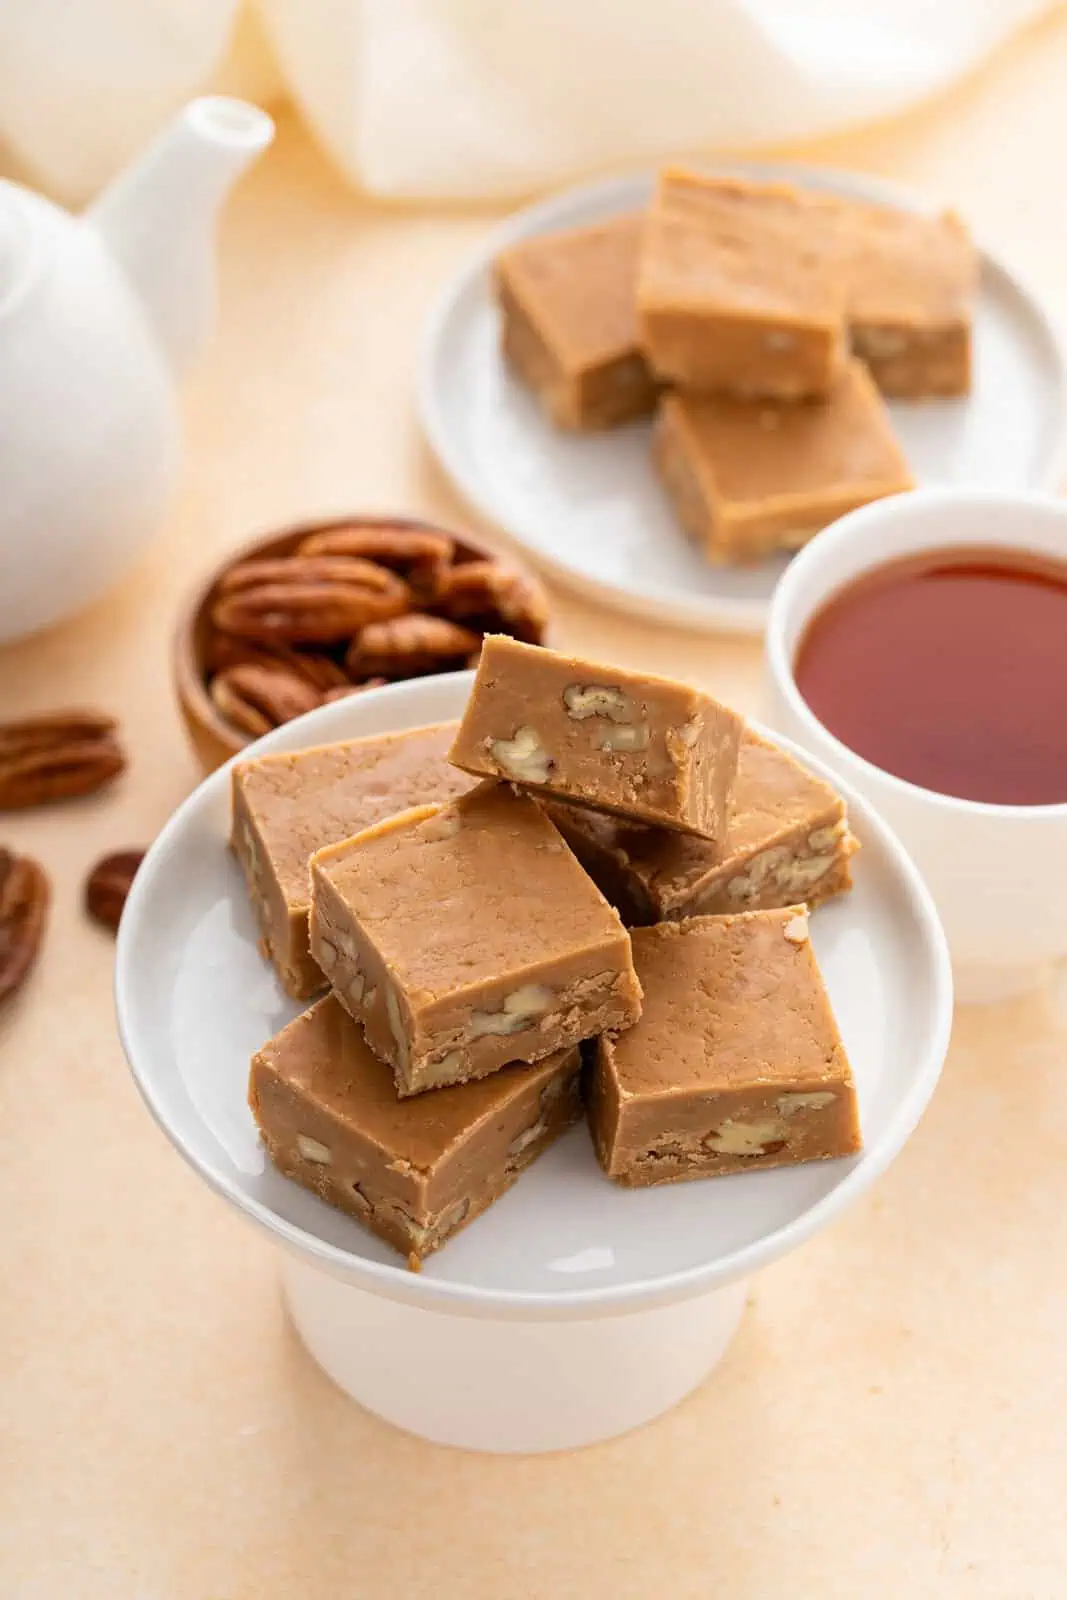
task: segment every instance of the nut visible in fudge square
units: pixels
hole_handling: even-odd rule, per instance
[[[580,660],[542,648],[527,647],[503,636],[487,636],[465,713],[449,758],[468,772],[505,779],[560,798],[710,838],[723,836],[744,719],[702,692],[672,680]]]
[[[852,1074],[807,933],[805,909],[791,907],[722,917],[701,917],[634,931],[634,959],[645,995],[642,1019],[628,1032],[598,1039],[591,1081],[589,1115],[595,1149],[607,1176],[627,1186],[643,1186],[846,1156],[862,1148]]]
[[[360,1030],[334,997],[328,995],[288,1025],[252,1058],[248,1100],[274,1167],[361,1222],[401,1253],[421,1260],[485,1210],[580,1114],[578,1047],[555,1052],[536,1065],[511,1065],[478,1083],[440,1090],[429,1096],[398,1102],[391,1072],[371,1051]]]
[[[654,434],[653,458],[680,525],[712,563],[753,563],[780,549],[798,549],[826,524],[854,508],[913,487],[913,480],[874,382],[861,361],[850,360],[826,400],[776,407],[760,406],[728,398],[668,394],[662,403]]]
[[[449,723],[240,762],[232,769],[232,847],[245,874],[265,956],[272,962],[285,992],[296,999],[312,997],[326,985],[323,973],[311,955],[308,942],[309,859],[318,848],[342,840],[379,820],[419,803],[447,800],[472,788],[472,782],[447,762],[446,753],[457,724]]]
[[[844,318],[845,268],[833,226],[826,223],[826,200],[783,184],[749,182],[668,167],[660,175],[645,230],[637,281],[638,318],[649,362],[658,378],[694,392],[790,400],[829,393],[847,353]]]
[[[846,311],[853,351],[864,360],[880,390],[890,396],[913,399],[967,394],[971,386],[972,344],[972,307],[978,279],[977,255],[965,225],[952,213],[924,216],[892,208],[842,200],[841,207],[849,269]]]
[[[505,252],[496,263],[496,287],[501,313],[503,354],[514,372],[531,389],[552,421],[559,427],[574,430],[603,429],[651,413],[658,388],[640,347],[636,311],[636,274],[643,224],[641,216],[623,216],[589,227],[527,239]]]
[[[361,1022],[371,1048],[393,1067],[399,1096],[484,1076],[515,1060],[535,1061],[608,1028],[625,1027],[640,1014],[640,988],[634,973],[628,935],[616,914],[593,884],[538,805],[506,785],[484,784],[446,807],[418,807],[312,857],[311,948],[342,1004]]]
[[[833,788],[770,741],[745,728],[724,841],[717,845],[694,837],[626,821],[576,805],[545,801],[546,809],[583,866],[630,927],[702,914],[773,908],[804,902],[810,907],[851,888],[850,858],[860,846],[849,828],[845,804]]]

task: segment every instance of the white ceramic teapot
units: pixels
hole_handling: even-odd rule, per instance
[[[0,180],[0,642],[46,626],[98,597],[125,571],[160,525],[179,465],[179,422],[175,381],[209,330],[214,310],[214,237],[218,210],[233,181],[273,137],[273,122],[263,111],[239,101],[215,97],[195,100],[160,134],[135,165],[116,179],[82,218],[76,218],[25,188]]]

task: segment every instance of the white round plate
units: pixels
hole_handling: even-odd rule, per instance
[[[951,1023],[951,982],[943,936],[926,889],[898,843],[862,800],[848,793],[853,826],[863,844],[854,892],[820,909],[813,920],[814,940],[857,1080],[866,1146],[855,1159],[639,1191],[619,1189],[600,1173],[585,1125],[572,1129],[496,1204],[413,1276],[390,1249],[357,1224],[273,1170],[267,1162],[245,1099],[251,1054],[301,1008],[285,997],[256,949],[256,934],[241,872],[228,850],[229,772],[225,767],[202,783],[163,829],[137,875],[120,927],[116,973],[117,1011],[125,1049],[143,1096],[167,1136],[211,1186],[284,1242],[362,1287],[425,1304],[538,1309],[565,1315],[589,1304],[637,1307],[700,1292],[749,1271],[797,1243],[864,1189],[897,1153],[923,1111],[940,1072]],[[462,714],[472,675],[463,673],[403,683],[327,706],[284,727],[253,748],[259,754],[438,722]]]
[[[518,213],[493,232],[444,290],[430,323],[419,370],[419,408],[429,442],[454,485],[478,513],[495,524],[542,569],[591,596],[637,614],[722,631],[760,631],[784,557],[749,568],[714,568],[705,563],[676,524],[650,463],[650,427],[644,422],[602,434],[576,436],[557,431],[501,361],[490,265],[501,250],[525,237],[585,225],[647,204],[653,178],[637,175],[571,190]],[[975,323],[975,387],[968,398],[891,404],[892,417],[919,485],[1059,489],[1067,421],[1067,354],[1044,308],[1013,271],[984,248]],[[732,163],[714,169],[759,179],[783,179],[852,197],[922,211],[932,207],[914,194],[857,174],[793,166]]]

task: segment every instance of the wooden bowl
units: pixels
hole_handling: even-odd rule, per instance
[[[188,735],[206,773],[210,772],[241,751],[252,739],[222,717],[208,693],[205,653],[211,627],[210,614],[219,581],[232,566],[251,557],[288,556],[307,535],[339,528],[386,523],[402,529],[447,534],[455,543],[457,564],[475,560],[492,560],[508,570],[519,573],[545,597],[542,586],[521,562],[505,557],[467,535],[418,519],[380,515],[344,517],[306,523],[257,539],[227,555],[197,587],[181,610],[173,641],[172,666],[176,695]]]

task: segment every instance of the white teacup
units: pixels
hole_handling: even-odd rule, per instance
[[[891,775],[846,747],[821,723],[799,692],[793,673],[794,658],[805,627],[830,596],[866,572],[898,557],[950,546],[995,546],[1067,559],[1067,504],[1048,496],[959,489],[917,491],[887,498],[847,515],[818,535],[792,562],[773,596],[766,638],[765,720],[811,751],[868,798],[903,841],[929,885],[946,929],[960,1000],[996,1000],[1021,991],[1040,980],[1052,963],[1067,957],[1067,804],[1020,806],[974,802],[938,794]]]

